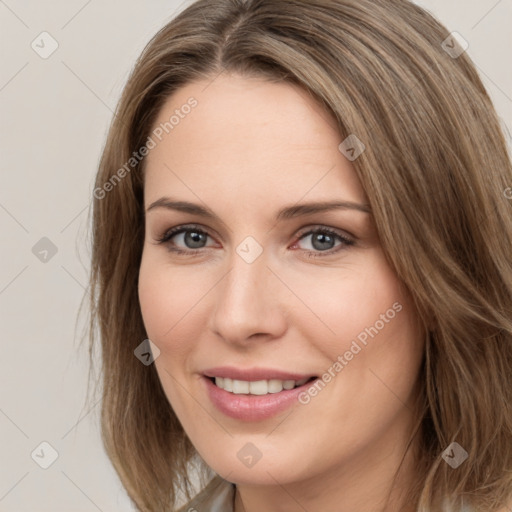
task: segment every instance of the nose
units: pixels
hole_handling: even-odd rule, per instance
[[[230,269],[221,281],[215,288],[214,301],[214,311],[209,320],[211,331],[228,343],[246,346],[248,342],[257,340],[268,341],[281,337],[287,329],[287,317],[285,309],[286,293],[284,293],[284,286],[270,269],[264,251],[255,261],[248,263],[233,250]]]

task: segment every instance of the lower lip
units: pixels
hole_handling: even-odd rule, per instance
[[[263,395],[235,394],[224,390],[215,385],[209,378],[204,377],[204,379],[209,397],[218,410],[229,417],[244,421],[258,421],[268,419],[289,408],[295,403],[298,403],[298,395],[315,382],[314,380],[310,381],[303,385],[290,390],[284,390],[280,392]]]

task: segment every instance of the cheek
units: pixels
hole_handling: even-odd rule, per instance
[[[358,340],[362,348],[373,338],[398,340],[398,333],[410,334],[415,327],[411,320],[414,315],[410,308],[410,298],[387,263],[382,252],[375,250],[364,255],[364,262],[359,261],[357,265],[351,265],[335,270],[327,268],[299,276],[295,276],[296,295],[308,306],[309,311],[304,311],[304,307],[298,304],[294,316],[307,332],[308,339],[315,339],[322,352],[332,360],[349,349],[354,340]]]
[[[142,316],[148,337],[157,344],[163,354],[172,350],[173,360],[185,354],[186,347],[191,348],[190,340],[196,339],[194,335],[194,329],[198,329],[202,324],[193,320],[200,310],[201,299],[207,289],[207,282],[202,286],[199,278],[194,278],[192,272],[172,269],[152,255],[143,254],[139,276],[139,298]]]
[[[161,256],[148,252],[142,258],[139,275],[139,300],[144,324],[148,338],[158,346],[161,355],[155,360],[155,367],[168,400],[176,414],[181,418],[187,418],[188,395],[183,390],[184,375],[190,370],[189,359],[196,347],[196,341],[200,339],[200,333],[205,322],[198,321],[198,315],[201,315],[201,300],[208,288],[204,289],[200,284],[200,279],[187,269],[182,270],[171,267],[161,260]]]

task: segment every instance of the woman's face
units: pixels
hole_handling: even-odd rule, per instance
[[[334,122],[311,97],[296,86],[223,74],[211,82],[196,82],[183,87],[166,102],[154,126],[156,146],[148,153],[145,180],[146,235],[140,271],[139,296],[147,336],[161,351],[155,363],[166,396],[191,441],[208,465],[233,483],[282,484],[338,474],[348,468],[353,474],[387,458],[401,456],[413,418],[412,408],[423,351],[423,341],[410,298],[385,259],[367,203],[367,199],[351,163],[338,148],[342,141]]]

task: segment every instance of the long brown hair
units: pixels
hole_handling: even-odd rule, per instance
[[[460,496],[477,511],[495,512],[512,499],[512,194],[512,167],[496,112],[467,54],[448,50],[457,47],[448,30],[423,9],[405,0],[199,0],[186,8],[155,35],[140,56],[122,94],[101,159],[94,192],[91,279],[91,348],[100,339],[102,360],[102,433],[106,450],[130,497],[141,511],[167,511],[174,508],[177,494],[191,482],[187,469],[195,453],[166,398],[153,365],[145,366],[134,356],[134,350],[146,337],[138,300],[137,283],[144,237],[143,206],[143,159],[132,155],[147,144],[153,122],[166,99],[183,85],[202,78],[211,80],[224,71],[299,84],[332,114],[338,123],[341,141],[354,133],[367,148],[353,164],[367,195],[381,242],[390,264],[411,293],[428,338],[421,384],[425,408],[421,423],[421,451],[417,483],[410,495],[419,511],[438,510],[443,499]],[[468,459],[455,470],[442,459],[442,452],[455,441],[468,453]]]

